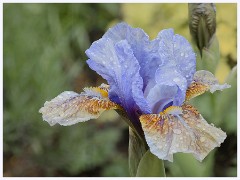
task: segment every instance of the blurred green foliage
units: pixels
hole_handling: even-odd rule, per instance
[[[3,123],[4,127],[3,135],[4,139],[4,176],[124,176],[128,176],[127,159],[127,154],[122,150],[120,151],[117,146],[122,137],[123,132],[127,127],[118,122],[99,123],[93,122],[84,123],[70,127],[64,127],[58,126],[50,127],[42,118],[38,111],[45,101],[49,100],[65,90],[79,90],[86,85],[96,85],[97,75],[93,72],[89,71],[85,62],[86,58],[84,51],[89,47],[91,42],[100,38],[105,31],[105,28],[112,19],[118,17],[119,9],[119,4],[4,4],[3,10],[4,16],[4,59],[3,63],[4,73],[4,119]],[[109,114],[105,114],[106,119]],[[128,138],[126,138],[126,148]]]
[[[43,104],[65,90],[81,91],[83,87],[99,85],[104,80],[94,72],[89,69],[85,62],[87,58],[84,52],[93,42],[101,37],[109,26],[123,20],[135,27],[142,27],[153,39],[161,29],[173,27],[176,33],[183,35],[190,41],[190,34],[188,28],[188,15],[187,4],[8,4],[4,3],[3,8],[3,93],[4,109],[3,126],[4,176],[129,176],[128,167],[128,128],[115,112],[104,113],[100,119],[87,122],[68,127],[56,126],[50,127],[42,118],[38,111]],[[209,93],[198,97],[196,105],[207,121],[215,121],[212,117],[219,119],[218,126],[227,131],[228,137],[221,147],[216,149],[216,153],[212,152],[202,163],[197,162],[190,154],[177,154],[174,158],[174,163],[165,162],[166,176],[236,176],[237,169],[236,152],[236,101],[235,96],[230,96],[234,103],[229,105],[229,118],[211,111],[211,106],[217,106],[221,101],[226,102],[229,92],[225,91],[213,95]],[[231,94],[236,95],[236,71],[229,72],[236,63],[236,4],[217,4],[217,35],[219,42],[221,59],[215,72],[221,82],[227,81],[232,85]],[[223,96],[221,100],[213,96]],[[221,112],[223,107],[219,107],[217,112]]]

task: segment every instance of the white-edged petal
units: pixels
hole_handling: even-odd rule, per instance
[[[194,79],[193,77],[194,82],[200,83],[205,85],[208,86],[211,93],[215,92],[217,90],[222,90],[228,88],[232,87],[231,86],[225,83],[226,84],[220,85],[219,83],[215,76],[210,72],[205,70],[201,70],[197,71],[194,75]]]
[[[182,107],[171,107],[167,110],[159,114],[154,114],[142,115],[140,119],[147,143],[149,147],[151,152],[161,159],[165,160],[172,161],[173,154],[178,152],[191,153],[193,154],[195,158],[201,161],[207,156],[210,151],[216,147],[219,147],[226,137],[226,133],[212,125],[208,124],[204,118],[198,112],[193,106],[189,105],[183,105]],[[180,112],[180,108],[183,110]]]
[[[193,81],[188,88],[186,92],[186,96],[185,100],[189,100],[204,93],[204,92],[209,91],[212,93],[213,93],[218,90],[223,90],[232,86],[226,83],[221,85],[216,78],[211,72],[204,70],[198,70],[194,75]]]
[[[112,109],[116,109],[120,106],[110,101],[107,96],[106,98],[107,91],[100,87],[89,88],[85,88],[83,93],[79,94],[71,91],[66,91],[60,94],[56,97],[50,101],[46,101],[43,107],[38,111],[42,114],[43,120],[47,121],[51,126],[58,124],[65,126],[73,125],[79,122],[83,122],[91,119],[95,119],[99,117],[103,111]]]

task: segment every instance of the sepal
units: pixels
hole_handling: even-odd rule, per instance
[[[191,99],[204,93],[209,90],[212,94],[213,93],[218,90],[223,90],[231,87],[230,85],[226,83],[221,85],[216,78],[211,72],[203,70],[198,70],[194,75],[193,81],[188,88],[186,92],[186,96],[185,100],[187,101]]]
[[[207,123],[206,121],[193,106],[184,104],[182,107],[170,107],[165,110],[159,114],[152,114],[142,115],[140,119],[147,143],[149,147],[151,152],[155,155],[164,160],[173,161],[173,154],[179,152],[192,153],[197,160],[201,161],[207,156],[210,151],[216,147],[219,147],[226,137],[226,133],[220,129],[215,127]]]
[[[83,122],[91,119],[95,119],[99,117],[103,111],[113,109],[117,109],[121,107],[108,99],[108,89],[107,85],[102,84],[102,85],[98,87],[84,88],[84,92],[80,94],[76,93],[72,91],[66,91],[62,93],[50,101],[46,101],[43,106],[39,111],[42,115],[44,120],[46,121],[52,126],[58,123],[59,125],[67,126],[75,124],[79,122]]]

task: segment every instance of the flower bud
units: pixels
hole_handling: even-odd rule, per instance
[[[189,27],[191,35],[197,46],[200,52],[201,57],[203,48],[207,48],[208,49],[211,44],[211,40],[216,30],[216,8],[214,4],[212,3],[189,3],[188,7],[189,13]]]

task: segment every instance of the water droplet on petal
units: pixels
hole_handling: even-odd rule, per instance
[[[186,119],[190,117],[188,114],[185,114],[182,116]]]
[[[173,132],[176,134],[181,134],[182,131],[179,129],[173,129]]]
[[[174,82],[179,82],[181,80],[178,78],[179,77],[173,79]]]
[[[182,56],[184,56],[184,53],[179,54]]]
[[[200,137],[200,141],[203,142],[207,139],[204,137]]]

